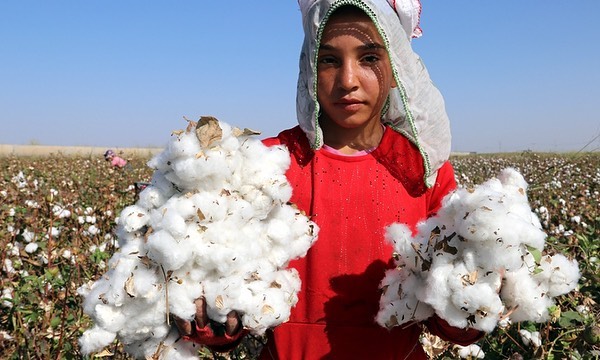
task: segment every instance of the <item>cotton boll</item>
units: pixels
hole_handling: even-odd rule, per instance
[[[247,221],[253,218],[255,214],[252,205],[247,201],[240,197],[234,197],[229,203],[229,211],[237,216],[242,220]]]
[[[224,323],[227,318],[227,314],[232,311],[238,309],[235,306],[235,298],[229,296],[228,291],[236,286],[241,286],[242,281],[239,277],[235,278],[230,277],[227,279],[222,279],[215,281],[206,281],[203,283],[204,287],[204,296],[207,306],[208,317],[213,320],[220,323]]]
[[[483,359],[485,358],[485,354],[483,350],[477,345],[476,344],[472,344],[470,345],[465,347],[456,345],[456,347],[458,351],[458,356],[463,359]]]
[[[511,309],[515,309],[510,316],[511,320],[516,322],[528,320],[538,322],[547,320],[548,316],[548,308],[553,305],[553,301],[547,294],[548,290],[533,280],[526,268],[515,272],[506,272],[505,279],[501,292],[501,296],[507,308]]]
[[[25,246],[25,251],[28,253],[34,253],[38,248],[38,244],[34,242],[31,242]]]
[[[160,172],[162,174],[169,169],[171,159],[171,155],[167,148],[165,150],[157,154],[150,159],[147,163],[148,167],[155,170],[154,176],[155,175]]]
[[[158,355],[157,359],[164,360],[198,360],[198,352],[200,345],[193,342],[182,340],[180,335],[176,328],[173,327],[163,342],[163,346],[158,349],[159,353],[153,353],[151,356]],[[149,354],[144,354],[144,358],[149,358]]]
[[[525,346],[531,345],[535,348],[537,348],[541,346],[541,342],[540,333],[537,331],[531,332],[525,329],[520,329],[519,333],[523,342]]]
[[[198,258],[198,262],[208,269],[215,269],[219,273],[225,275],[229,275],[234,267],[245,258],[245,249],[238,249],[228,244],[234,242],[234,237],[239,236],[236,230],[237,229],[222,225],[208,228],[203,234],[203,239],[207,243],[203,250],[197,254]]]
[[[183,319],[191,320],[196,312],[196,309],[194,301],[202,296],[202,290],[203,288],[200,283],[193,281],[188,278],[173,277],[174,281],[170,281],[168,285],[169,297],[169,305],[171,313]]]
[[[437,265],[431,268],[429,276],[425,277],[426,286],[420,291],[417,294],[418,299],[430,305],[437,310],[441,310],[447,307],[448,300],[451,295],[451,289],[449,283],[449,276],[454,270],[454,265],[450,263]]]
[[[125,286],[128,287],[127,292],[129,296],[145,298],[148,302],[156,300],[156,297],[164,295],[163,287],[164,279],[162,279],[158,272],[158,268],[155,266],[148,267],[144,266],[138,266],[132,270],[131,275],[126,282]],[[131,281],[132,287],[127,281]]]
[[[218,151],[213,151],[200,159],[192,158],[187,158],[178,160],[173,163],[173,172],[166,176],[170,181],[185,189],[192,189],[196,188],[209,191],[218,189],[223,186],[226,178],[230,173],[226,166],[222,166],[226,164],[224,155]]]
[[[194,158],[178,158],[170,161],[170,167],[169,171],[165,172],[164,177],[170,182],[178,189],[183,189],[188,187],[192,183],[199,183],[202,179],[202,175],[195,169],[196,162]]]
[[[498,237],[496,233],[498,228],[493,225],[498,217],[506,215],[500,211],[496,211],[486,205],[480,205],[468,213],[462,220],[456,228],[460,235],[472,241],[485,242],[490,242],[495,241]]]
[[[119,337],[126,345],[138,341],[145,341],[150,338],[159,338],[167,335],[169,328],[166,323],[166,304],[164,298],[160,298],[158,302],[154,303],[151,307],[145,301],[136,300],[126,305],[123,310],[124,314],[127,318],[127,326],[122,328],[118,333]]]
[[[387,237],[399,254],[396,260],[397,268],[393,270],[405,283],[414,278],[423,279],[422,283],[411,288],[418,300],[434,308],[437,314],[454,326],[461,327],[471,326],[486,331],[493,329],[506,306],[512,312],[510,321],[543,321],[548,317],[547,308],[553,304],[553,297],[571,290],[575,287],[579,277],[576,263],[560,260],[561,265],[553,266],[549,257],[543,257],[545,263],[537,265],[530,251],[543,249],[546,235],[542,230],[537,216],[531,211],[525,192],[527,185],[521,175],[510,169],[472,189],[459,189],[445,197],[436,217],[431,218],[417,226],[417,234],[413,236],[408,229],[395,224],[386,229]],[[407,299],[403,294],[388,293],[382,296],[380,313],[377,320],[381,323],[395,314],[382,304],[399,304]],[[499,297],[497,292],[502,285],[502,274],[507,277]],[[552,291],[552,279],[556,281],[556,291]]]
[[[172,137],[167,146],[166,151],[171,155],[171,159],[175,160],[179,158],[193,158],[202,150],[198,141],[195,134],[185,132],[178,135]]]
[[[383,291],[380,303],[380,310],[375,320],[382,326],[389,328],[406,323],[414,321],[421,321],[433,315],[434,310],[431,306],[423,302],[419,301],[415,295],[421,287],[422,280],[412,275],[408,272],[403,272],[387,271],[381,285]]]
[[[243,185],[240,189],[240,196],[245,200],[250,203],[254,210],[255,216],[258,220],[262,220],[266,218],[274,207],[276,206],[276,202],[270,197],[257,187],[250,185]]]
[[[154,232],[147,237],[146,249],[148,250],[148,257],[157,263],[161,263],[165,270],[165,271],[177,269],[181,267],[184,263],[190,259],[191,255],[187,247],[183,245],[167,231],[163,230],[159,230]]]
[[[287,183],[284,177],[284,175],[277,163],[272,162],[269,155],[270,153],[267,151],[264,158],[259,162],[245,162],[241,173],[245,176],[244,183],[256,186],[258,188],[264,188],[265,191],[274,194],[277,186]],[[273,197],[275,198],[273,199],[286,201],[290,199],[281,199]]]
[[[412,246],[412,238],[411,231],[407,225],[399,223],[394,223],[386,228],[386,232],[385,236],[388,241],[393,245],[395,250],[401,258],[408,259],[417,258],[416,252]]]
[[[228,198],[212,192],[203,192],[192,195],[190,198],[197,209],[205,220],[211,222],[217,222],[226,218],[228,213]]]
[[[86,330],[83,334],[79,339],[79,343],[81,352],[86,355],[99,350],[107,346],[113,342],[116,337],[116,333],[107,331],[96,325],[90,329]]]
[[[166,149],[148,162],[155,170],[152,180],[135,205],[122,213],[116,233],[120,246],[109,262],[109,271],[92,285],[80,288],[79,293],[84,297],[84,311],[91,316],[97,325],[117,331],[117,336],[129,354],[142,358],[196,358],[189,345],[179,346],[177,333],[169,335],[170,327],[166,325],[167,312],[190,320],[195,312],[194,299],[206,297],[209,315],[216,321],[224,321],[228,311],[237,310],[243,317],[243,322],[254,334],[261,334],[268,328],[288,320],[291,307],[297,303],[300,281],[297,272],[283,268],[293,258],[304,255],[315,240],[318,230],[315,224],[287,202],[291,196],[291,188],[285,177],[285,171],[289,165],[289,153],[282,147],[268,148],[259,141],[234,134],[231,126],[218,123],[219,131],[210,120],[203,119],[201,129],[194,129],[191,121],[185,131],[175,132]]]
[[[311,225],[305,234],[301,235],[297,237],[287,245],[288,255],[288,261],[282,266],[287,266],[288,262],[295,259],[305,256],[310,248],[314,243],[317,239],[319,228],[315,225]]]
[[[497,177],[504,187],[511,187],[524,195],[525,195],[525,190],[527,190],[528,185],[524,178],[518,171],[513,168],[508,167],[502,170],[497,176]]]
[[[153,227],[156,230],[162,230],[167,231],[175,238],[181,238],[185,233],[187,226],[184,218],[177,208],[177,204],[170,200],[165,206],[151,212]]]
[[[292,187],[287,181],[284,174],[280,174],[277,176],[275,176],[270,179],[267,186],[263,186],[263,191],[270,197],[274,200],[282,203],[286,203],[290,200],[292,193]]]
[[[119,221],[126,231],[131,232],[141,229],[142,227],[146,225],[149,219],[148,215],[144,209],[137,205],[132,205],[123,209],[119,217]]]
[[[476,284],[466,286],[460,291],[455,291],[452,296],[452,303],[458,308],[466,312],[467,319],[472,327],[487,332],[491,332],[495,328],[503,309],[502,303],[495,289],[492,289],[489,284],[481,283],[474,283]]]
[[[484,264],[486,269],[494,270],[503,269],[509,270],[516,269],[522,266],[522,258],[526,250],[519,244],[511,244],[504,242],[503,238],[499,238],[498,240],[491,242],[475,242],[471,244],[471,248],[477,256],[479,263]]]
[[[150,186],[154,187],[162,196],[166,200],[165,201],[176,193],[177,193],[175,185],[166,178],[165,172],[155,171],[152,177]],[[161,202],[161,204],[165,202]]]
[[[257,275],[255,280],[248,283],[247,288],[253,296],[248,301],[244,309],[243,321],[246,326],[251,328],[254,334],[262,334],[268,328],[276,325],[289,319],[291,307],[295,305],[298,299],[296,295],[300,288],[300,281],[296,270],[280,270],[275,272],[268,272],[263,274],[264,279]]]
[[[110,305],[96,304],[94,308],[94,312],[90,315],[97,319],[97,324],[105,330],[116,333],[122,328],[124,324],[127,319],[123,315],[121,309],[115,307]]]
[[[121,306],[128,297],[125,292],[124,286],[132,271],[136,264],[136,262],[132,255],[126,255],[120,254],[119,256],[111,258],[109,262],[109,271],[92,286],[88,295],[84,301],[84,312],[88,314],[93,313],[95,304],[100,303],[116,306]]]
[[[540,262],[540,267],[542,271],[533,276],[534,279],[540,282],[548,283],[548,295],[554,297],[565,294],[575,289],[579,280],[580,276],[578,265],[576,261],[569,261],[563,254],[558,254],[551,256],[547,255],[543,257]]]
[[[262,303],[259,308],[253,314],[253,320],[257,319],[257,324],[253,328],[253,332],[256,334],[261,335],[269,328],[289,319],[290,315],[290,305],[285,297],[281,293],[278,288],[270,287],[258,296],[262,296]]]
[[[283,244],[287,243],[291,233],[288,223],[278,219],[271,219],[267,226],[267,236],[274,242],[278,244]]]
[[[178,215],[184,219],[189,220],[187,219],[197,218],[197,209],[192,199],[193,193],[189,193],[179,196],[173,197],[168,201],[166,206],[171,207]]]
[[[268,255],[268,259],[272,262],[278,267],[284,267],[289,261],[290,260],[287,248],[279,246],[274,246],[270,251]]]
[[[380,288],[382,292],[380,300],[380,310],[376,316],[375,321],[381,326],[390,328],[399,324],[397,317],[398,315],[397,310],[392,304],[399,296],[401,299],[401,285],[400,272],[390,271],[386,271],[386,273],[380,284]]]
[[[232,157],[242,157],[237,154],[241,145],[241,141],[246,141],[246,138],[239,138],[231,134],[231,131],[227,131],[223,130],[223,133],[227,133],[227,136],[223,136],[223,140],[220,142],[220,147],[228,154],[232,154]]]
[[[140,192],[139,197],[137,204],[141,207],[145,209],[152,209],[160,207],[166,200],[161,191],[156,186],[150,185]]]
[[[266,278],[270,282],[270,286],[282,289],[282,292],[284,297],[290,306],[294,306],[298,300],[298,293],[301,287],[301,281],[297,270],[290,268],[291,269],[280,270],[276,272],[271,272],[272,278]]]

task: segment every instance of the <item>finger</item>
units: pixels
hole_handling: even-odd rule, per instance
[[[206,307],[206,303],[203,297],[195,300],[196,309],[195,320],[199,328],[204,328],[208,323],[208,317]]]
[[[235,334],[239,331],[241,326],[241,322],[239,317],[236,311],[232,311],[228,313],[225,325],[226,334],[230,336],[234,335]]]
[[[175,323],[178,329],[180,334],[184,336],[188,336],[192,334],[192,325],[190,321],[185,320],[178,317],[174,317]]]

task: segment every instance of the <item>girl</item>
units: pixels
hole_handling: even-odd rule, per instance
[[[369,0],[300,0],[305,37],[301,55],[297,99],[298,126],[264,141],[266,145],[284,144],[289,149],[292,161],[286,175],[293,188],[292,201],[320,226],[319,238],[304,258],[294,261],[289,265],[299,271],[302,284],[299,300],[288,322],[272,330],[261,359],[427,359],[418,341],[423,324],[394,328],[390,331],[377,325],[374,320],[379,307],[379,285],[386,269],[392,266],[392,248],[384,239],[385,226],[401,221],[415,229],[418,222],[434,214],[441,204],[442,198],[456,187],[452,168],[447,161],[450,149],[450,134],[442,97],[432,84],[422,62],[411,49],[410,38],[419,34],[418,21],[420,6],[417,1]],[[181,331],[189,339],[223,350],[235,345],[243,334],[236,314],[232,312],[226,324],[224,336],[215,336],[209,326],[203,301],[199,299],[195,324],[178,320]],[[454,328],[435,316],[424,323],[434,334],[463,345],[476,341],[483,335],[479,331]]]

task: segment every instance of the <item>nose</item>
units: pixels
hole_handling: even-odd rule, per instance
[[[344,61],[342,65],[339,67],[338,74],[338,83],[339,87],[345,90],[349,91],[357,88],[358,84],[358,74],[359,70],[357,64],[352,61]]]

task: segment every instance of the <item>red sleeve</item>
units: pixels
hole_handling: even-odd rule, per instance
[[[465,329],[453,327],[444,320],[436,315],[434,315],[424,322],[431,333],[447,341],[463,346],[469,345],[481,339],[485,334],[484,332],[474,329]]]
[[[450,163],[447,160],[438,171],[436,181],[432,188],[428,192],[428,211],[427,216],[428,218],[434,215],[439,209],[441,207],[443,198],[454,190],[455,190],[457,186],[454,174],[454,171]]]
[[[244,336],[248,334],[247,330],[243,329],[236,334],[231,336],[224,333],[220,336],[215,334],[215,333],[209,323],[203,329],[197,326],[196,322],[193,322],[193,332],[191,335],[181,337],[187,341],[191,341],[206,346],[213,351],[222,352],[227,352],[237,347],[242,340]]]

